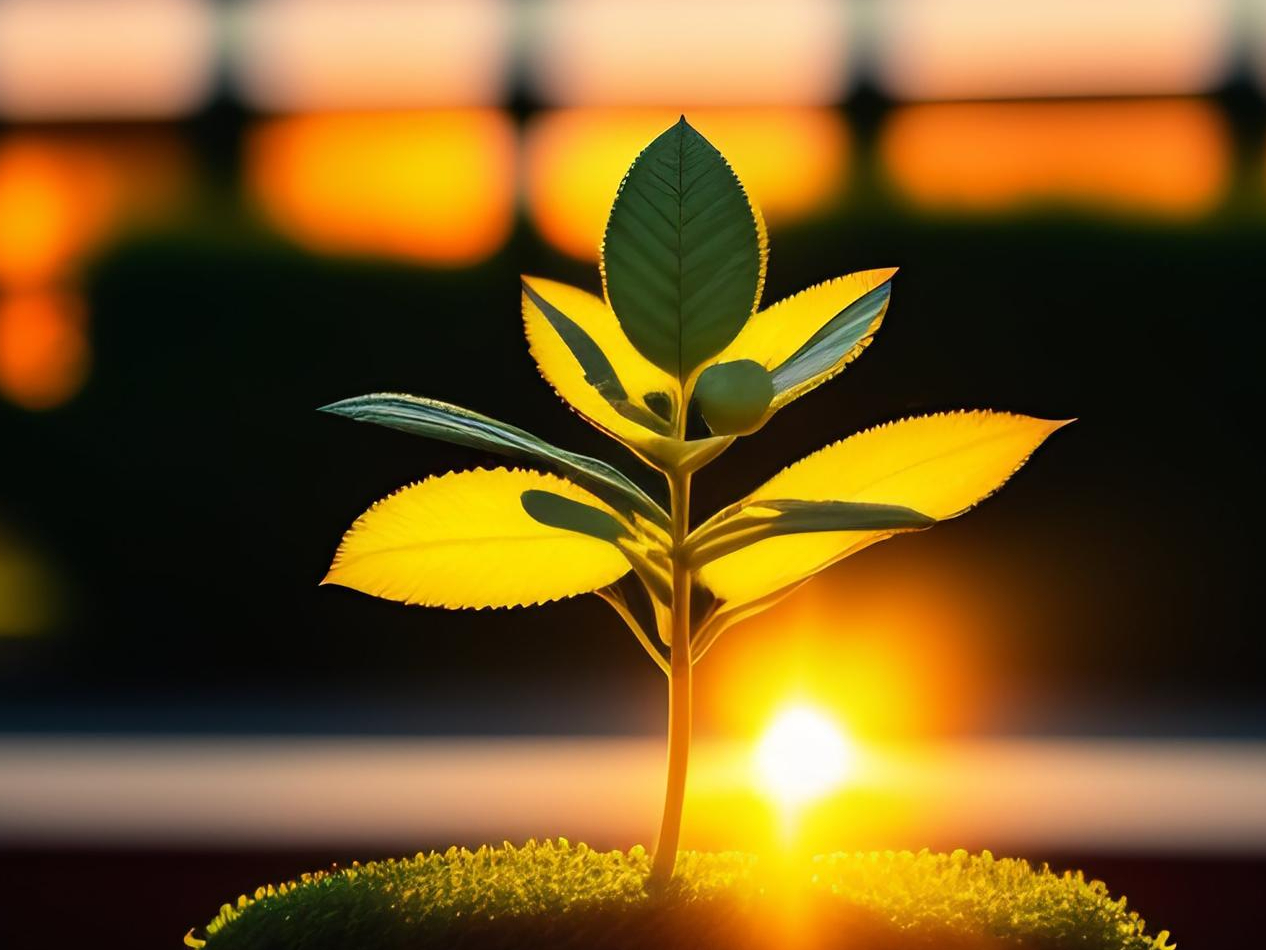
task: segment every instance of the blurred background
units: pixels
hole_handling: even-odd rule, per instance
[[[770,223],[769,301],[850,270],[900,265],[888,322],[862,361],[729,452],[697,480],[697,514],[729,502],[822,443],[891,417],[952,408],[996,408],[1079,421],[1053,438],[1006,491],[967,518],[872,549],[831,569],[775,610],[731,631],[698,667],[698,736],[685,846],[752,849],[987,848],[1102,876],[1184,948],[1215,947],[1262,926],[1250,899],[1266,885],[1266,642],[1261,635],[1262,326],[1266,308],[1266,3],[1225,0],[748,0],[686,3],[667,0],[0,0],[0,880],[0,943],[47,946],[50,930],[90,946],[171,946],[236,894],[309,868],[442,846],[563,835],[607,848],[653,841],[663,772],[664,683],[614,613],[590,596],[531,610],[443,613],[317,586],[341,533],[368,504],[412,479],[500,460],[317,414],[314,407],[363,392],[399,389],[463,404],[621,465],[657,494],[657,478],[563,407],[536,372],[520,330],[518,274],[540,274],[597,290],[596,247],[617,182],[636,152],[683,111],[734,163]],[[839,767],[815,787],[780,795],[760,739],[792,707],[827,725]]]

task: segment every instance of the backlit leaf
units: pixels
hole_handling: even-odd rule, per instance
[[[671,404],[667,407],[657,406],[661,414],[631,400],[614,368],[601,348],[583,328],[538,293],[525,280],[524,293],[563,341],[581,368],[584,380],[594,389],[618,412],[629,420],[662,435],[670,434]]]
[[[761,225],[739,181],[717,149],[683,119],[659,136],[637,157],[619,188],[604,234],[602,261],[606,295],[630,341],[646,358],[679,380],[686,380],[693,369],[731,342],[754,312],[763,282],[765,250]]]
[[[777,409],[833,377],[864,350],[881,324],[888,304],[886,287],[897,270],[890,268],[856,272],[816,285],[761,310],[747,324],[739,335],[713,361],[754,360],[779,377],[776,381],[772,409]]]
[[[640,355],[625,336],[611,308],[599,298],[580,289],[554,281],[525,277],[522,302],[526,336],[538,369],[559,395],[591,424],[619,440],[650,462],[680,465],[696,456],[716,455],[729,441],[712,439],[683,442],[623,415],[588,378],[585,367],[535,300],[539,299],[563,314],[599,347],[615,374],[630,403],[656,418],[675,417],[681,396],[680,383]]]
[[[539,489],[529,489],[521,494],[521,503],[525,511],[535,520],[545,525],[579,533],[614,544],[622,538],[631,537],[630,533],[617,518],[605,511],[553,492]]]
[[[667,524],[667,517],[659,506],[621,472],[605,462],[559,448],[526,431],[464,408],[434,400],[402,394],[379,393],[347,399],[325,406],[320,410],[359,421],[373,423],[405,432],[511,457],[562,474],[598,495],[620,511],[635,511],[656,524]]]
[[[887,282],[865,294],[830,320],[798,350],[772,372],[773,388],[777,394],[787,393],[829,372],[850,354],[855,352],[862,340],[870,338],[886,312],[891,295],[891,283]]]
[[[782,499],[757,501],[709,522],[707,527],[691,534],[688,544],[692,565],[701,566],[759,541],[784,535],[847,531],[890,531],[923,529],[935,523],[935,519],[906,507],[893,505],[839,501],[809,501]]]
[[[601,500],[573,483],[556,476],[524,470],[478,469],[433,477],[404,488],[378,502],[358,518],[342,540],[324,583],[340,584],[379,597],[414,604],[452,608],[504,607],[537,604],[592,591],[611,584],[629,570],[628,562],[612,543],[542,523],[527,513],[521,500],[525,491],[544,491],[616,516]]]
[[[905,506],[939,521],[959,515],[1001,487],[1043,441],[1066,422],[996,412],[976,411],[941,414],[908,419],[867,430],[827,447],[790,466],[752,493],[742,504],[749,505],[765,500],[843,501]],[[767,539],[713,561],[700,571],[701,580],[723,601],[748,602],[787,586],[872,543],[892,535],[888,530],[857,530],[783,536]],[[699,527],[702,532],[725,516],[724,512]]]

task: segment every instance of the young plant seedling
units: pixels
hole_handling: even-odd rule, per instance
[[[773,605],[820,570],[878,541],[959,515],[1000,487],[1062,422],[998,412],[968,411],[909,418],[854,434],[795,463],[745,497],[692,528],[689,513],[692,474],[722,453],[737,437],[757,432],[775,412],[836,375],[870,343],[887,311],[895,269],[868,270],[833,279],[759,310],[767,253],[764,221],[722,155],[683,118],[641,151],[620,185],[607,224],[600,259],[605,298],[541,278],[523,278],[522,307],[530,351],[547,382],[584,418],[663,474],[667,482],[667,509],[610,464],[556,447],[521,429],[457,406],[409,395],[372,394],[324,406],[328,412],[506,456],[528,467],[453,472],[404,487],[361,514],[344,537],[325,581],[406,603],[452,608],[519,607],[592,592],[608,601],[668,678],[668,761],[665,806],[649,879],[659,885],[671,878],[677,855],[691,730],[692,668],[727,628]]]

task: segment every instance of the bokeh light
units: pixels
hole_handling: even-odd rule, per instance
[[[886,172],[903,197],[929,210],[991,212],[1038,206],[1069,206],[1103,212],[1186,218],[1209,213],[1225,193],[1230,172],[1230,146],[1222,118],[1206,103],[1194,100],[1155,100],[1133,102],[942,104],[904,107],[892,114],[882,131],[879,148]]]
[[[87,310],[76,284],[77,271],[85,260],[130,223],[153,219],[179,204],[187,190],[187,164],[185,152],[164,135],[116,135],[105,139],[88,133],[16,132],[0,139],[0,395],[26,409],[50,409],[74,397],[86,380],[91,361]]]
[[[496,105],[504,99],[511,53],[511,3],[501,0],[254,0],[236,5],[229,70],[246,102],[268,110],[389,109]]]
[[[105,234],[120,202],[118,175],[105,152],[37,135],[16,135],[0,141],[0,285],[9,288],[40,286],[63,275],[72,263]]]
[[[269,219],[285,235],[314,250],[327,253],[379,255],[443,266],[475,265],[497,251],[511,232],[514,210],[516,139],[510,119],[498,110],[445,110],[429,112],[322,114],[276,119],[258,125],[249,136],[245,173],[253,197]]]
[[[0,115],[22,119],[163,118],[192,113],[210,97],[217,51],[214,5],[206,0],[8,0],[0,5]]]
[[[1019,4],[1005,0],[887,0],[876,5],[878,17],[876,63],[879,86],[895,97],[909,99],[999,99],[1003,98],[1190,94],[1207,91],[1221,82],[1229,69],[1233,6],[1230,0],[1031,0]]]
[[[725,3],[682,3],[675,0],[545,0],[534,13],[528,59],[532,87],[547,104],[574,106],[638,106],[689,103],[701,106],[822,105],[834,102],[846,91],[851,69],[850,19],[852,5],[825,0],[738,0]]]
[[[576,258],[596,260],[608,212],[624,171],[648,141],[678,118],[676,109],[646,109],[619,110],[573,109],[545,112],[530,120],[525,133],[525,183],[528,208],[536,227],[551,244]],[[689,120],[723,151],[771,225],[777,226],[828,212],[841,196],[850,166],[850,136],[841,116],[831,109],[689,109]]]
[[[28,291],[11,295],[0,293],[0,395],[16,405],[33,410],[49,409],[62,404],[76,394],[87,378],[91,356],[86,331],[86,310],[81,299],[73,293],[54,291]]]
[[[66,591],[63,581],[43,551],[9,526],[0,522],[0,638],[21,638],[46,636],[53,631],[66,614]],[[0,340],[0,354],[4,348],[3,340]]]

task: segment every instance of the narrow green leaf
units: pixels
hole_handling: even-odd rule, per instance
[[[673,594],[668,551],[654,540],[636,537],[628,526],[604,511],[546,490],[528,489],[521,494],[521,504],[527,514],[539,523],[589,536],[613,544],[623,555],[650,595],[666,607],[671,607]]]
[[[694,368],[729,344],[750,317],[758,300],[764,272],[763,241],[757,218],[737,177],[716,148],[686,122],[685,117],[654,140],[635,160],[621,185],[608,220],[603,243],[603,276],[608,299],[630,341],[648,360],[684,381]]]
[[[832,501],[811,501],[789,499],[754,502],[715,522],[702,527],[687,540],[687,548],[692,566],[696,568],[762,540],[783,535],[838,531],[897,531],[922,529],[935,524],[936,519],[906,507],[893,505]]]
[[[321,407],[322,411],[363,422],[370,422],[405,432],[519,459],[566,476],[593,492],[621,512],[635,511],[657,524],[665,527],[669,522],[662,508],[617,469],[602,461],[561,449],[526,431],[464,408],[434,400],[402,394],[379,393],[352,398]]]
[[[714,435],[731,435],[744,434],[756,428],[763,419],[774,396],[774,389],[771,376],[760,363],[752,360],[738,360],[710,366],[703,371],[696,383],[693,396],[708,427]]]
[[[826,323],[790,357],[771,372],[775,393],[782,393],[828,371],[866,337],[869,330],[887,308],[891,295],[890,280],[863,295]]]
[[[520,495],[522,507],[536,521],[549,526],[579,533],[615,544],[619,539],[630,537],[630,532],[615,518],[607,512],[549,491],[538,489],[529,489]]]
[[[609,359],[598,344],[585,330],[539,294],[526,281],[522,284],[524,292],[552,326],[580,365],[586,381],[624,417],[661,435],[666,435],[672,430],[669,422],[655,413],[644,408],[631,400]]]
[[[581,367],[586,381],[595,388],[610,402],[627,400],[628,396],[614,368],[598,344],[578,325],[524,281],[522,285],[524,292],[540,311],[562,339]]]

